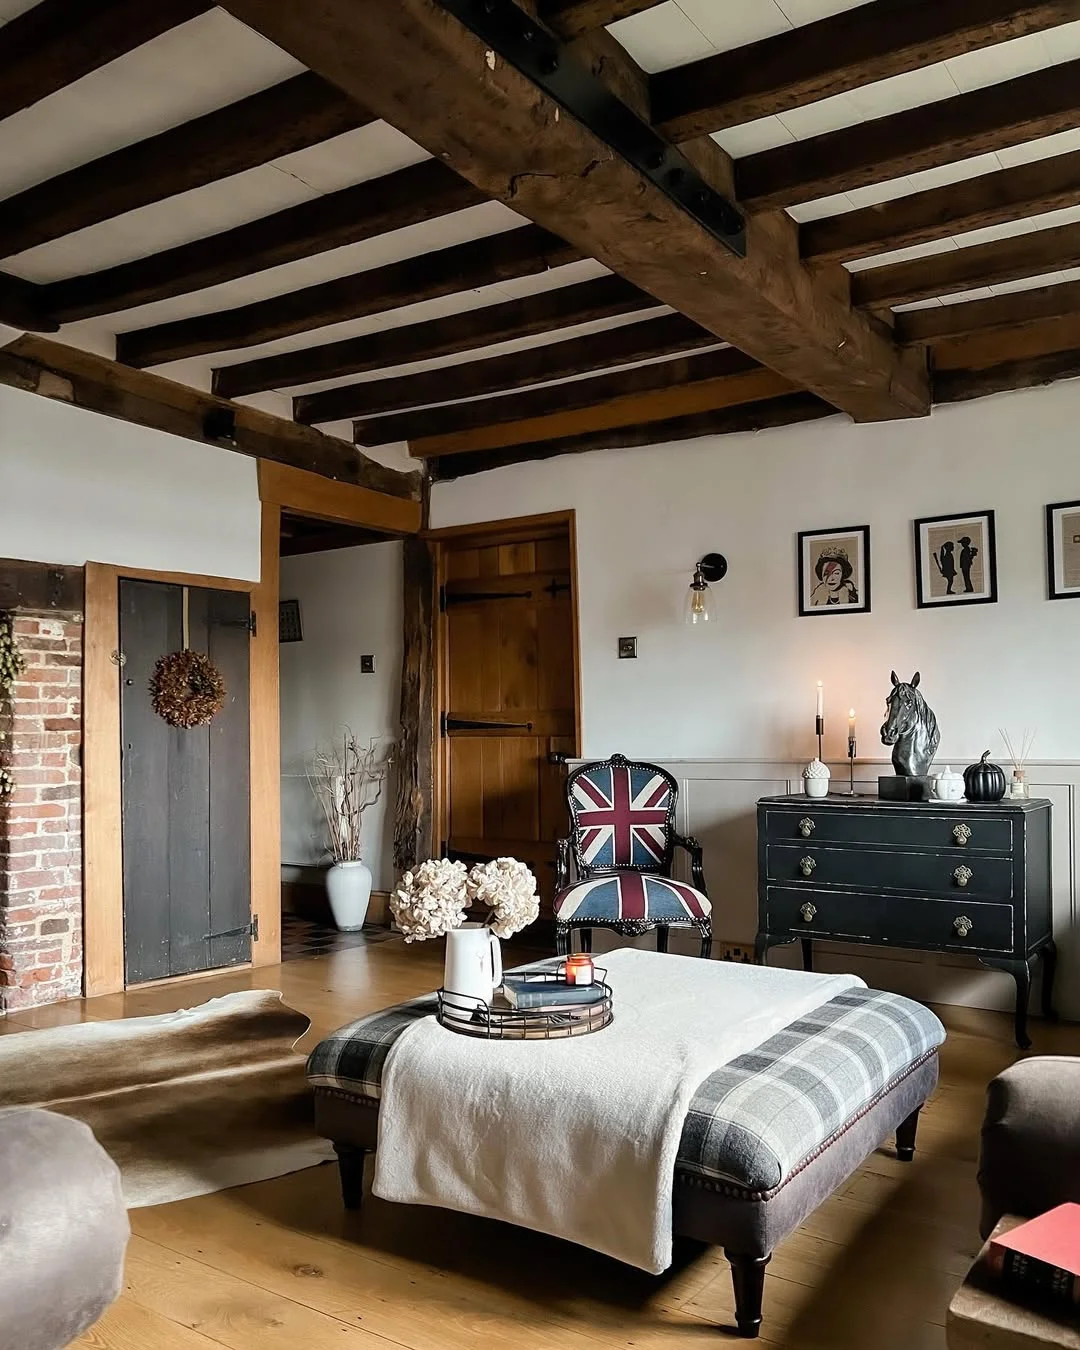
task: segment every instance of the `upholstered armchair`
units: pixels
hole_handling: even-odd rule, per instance
[[[583,950],[590,950],[592,928],[607,928],[629,937],[656,930],[657,950],[667,951],[669,927],[690,927],[701,933],[701,957],[708,957],[711,950],[711,906],[706,889],[699,841],[679,834],[675,828],[678,782],[660,767],[614,755],[609,759],[586,764],[569,773],[566,786],[571,834],[558,842],[555,906],[557,952],[564,954],[570,950],[572,930],[580,930]],[[672,878],[672,870],[676,847],[689,852],[693,886]]]

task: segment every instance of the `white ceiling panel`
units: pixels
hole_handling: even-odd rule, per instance
[[[775,0],[677,0],[678,6],[712,45],[714,51],[725,51],[750,44],[790,29],[793,25]]]
[[[705,35],[673,0],[667,1],[610,25],[609,30],[642,68],[650,73],[685,64],[711,54],[716,50]]]
[[[801,25],[856,8],[867,2],[867,0],[776,0],[779,6],[794,25]]]
[[[298,62],[222,11],[215,9],[164,34],[6,120],[0,144],[0,197],[7,197],[38,182],[252,94],[303,70]]]
[[[37,0],[0,0],[0,26],[33,7]]]
[[[1050,51],[1042,33],[1034,33],[1008,42],[978,49],[947,60],[944,64],[961,92],[966,92],[1043,69],[1051,64]]]
[[[327,193],[407,167],[430,158],[429,152],[384,121],[380,120],[275,160],[274,165],[320,193]]]
[[[713,133],[712,138],[730,155],[736,159],[784,144],[792,143],[796,138],[778,116],[771,116]]]

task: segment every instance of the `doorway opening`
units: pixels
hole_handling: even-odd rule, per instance
[[[297,509],[282,508],[280,526],[279,627],[279,676],[281,771],[281,960],[332,953],[387,938],[387,899],[393,880],[393,786],[389,778],[369,794],[378,798],[363,812],[361,857],[371,873],[372,893],[360,929],[353,914],[344,932],[335,921],[327,895],[329,832],[309,780],[313,754],[338,750],[348,734],[362,747],[372,745],[381,761],[397,739],[400,710],[403,616],[403,541],[398,537],[359,525],[310,516]]]

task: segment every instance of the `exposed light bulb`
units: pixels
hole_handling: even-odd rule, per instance
[[[688,625],[696,625],[708,622],[712,618],[711,605],[711,592],[700,571],[696,571],[687,593],[685,613],[685,620]]]

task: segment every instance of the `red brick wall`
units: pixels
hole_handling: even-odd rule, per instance
[[[0,808],[0,1011],[13,1011],[80,995],[82,983],[81,693],[82,659],[82,615],[50,613],[16,612],[14,629],[16,642],[26,662],[0,731],[7,731],[3,757],[16,775],[15,792]]]

